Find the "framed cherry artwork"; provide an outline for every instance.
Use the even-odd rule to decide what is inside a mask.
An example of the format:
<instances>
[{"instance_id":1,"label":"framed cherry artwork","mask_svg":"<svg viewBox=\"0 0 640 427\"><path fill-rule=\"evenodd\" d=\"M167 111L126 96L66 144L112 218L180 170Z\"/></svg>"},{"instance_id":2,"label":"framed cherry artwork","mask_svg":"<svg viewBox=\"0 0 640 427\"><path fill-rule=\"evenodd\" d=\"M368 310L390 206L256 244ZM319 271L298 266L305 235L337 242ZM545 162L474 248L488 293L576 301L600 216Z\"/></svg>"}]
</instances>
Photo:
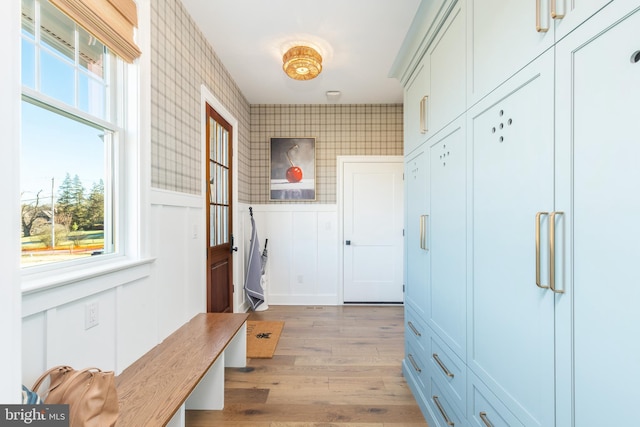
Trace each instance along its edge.
<instances>
[{"instance_id":1,"label":"framed cherry artwork","mask_svg":"<svg viewBox=\"0 0 640 427\"><path fill-rule=\"evenodd\" d=\"M309 137L294 138L290 137L270 138L270 199L291 201L302 200L316 200L315 175L315 138Z\"/></svg>"}]
</instances>

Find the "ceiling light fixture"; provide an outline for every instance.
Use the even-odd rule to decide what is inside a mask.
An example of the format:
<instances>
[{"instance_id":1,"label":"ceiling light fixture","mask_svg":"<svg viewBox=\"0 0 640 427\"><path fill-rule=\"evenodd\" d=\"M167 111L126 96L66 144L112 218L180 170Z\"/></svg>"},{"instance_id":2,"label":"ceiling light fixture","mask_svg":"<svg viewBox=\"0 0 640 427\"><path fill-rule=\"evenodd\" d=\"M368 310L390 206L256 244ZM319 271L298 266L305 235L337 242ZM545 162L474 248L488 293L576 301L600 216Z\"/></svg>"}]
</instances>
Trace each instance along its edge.
<instances>
[{"instance_id":1,"label":"ceiling light fixture","mask_svg":"<svg viewBox=\"0 0 640 427\"><path fill-rule=\"evenodd\" d=\"M309 80L318 76L322 70L322 56L314 49L307 46L294 46L287 51L283 56L283 69L290 78L297 80Z\"/></svg>"}]
</instances>

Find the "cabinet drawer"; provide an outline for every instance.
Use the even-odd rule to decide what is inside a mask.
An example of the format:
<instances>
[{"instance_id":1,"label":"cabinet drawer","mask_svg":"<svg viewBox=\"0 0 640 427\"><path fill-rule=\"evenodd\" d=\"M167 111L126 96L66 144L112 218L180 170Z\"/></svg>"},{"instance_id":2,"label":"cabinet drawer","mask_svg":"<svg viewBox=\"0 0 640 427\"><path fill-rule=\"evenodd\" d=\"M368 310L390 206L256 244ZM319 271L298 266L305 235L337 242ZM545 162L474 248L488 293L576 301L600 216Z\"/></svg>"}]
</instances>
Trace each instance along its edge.
<instances>
[{"instance_id":1,"label":"cabinet drawer","mask_svg":"<svg viewBox=\"0 0 640 427\"><path fill-rule=\"evenodd\" d=\"M490 390L483 384L479 378L469 371L468 394L468 420L470 426L485 427L522 427L524 426Z\"/></svg>"},{"instance_id":2,"label":"cabinet drawer","mask_svg":"<svg viewBox=\"0 0 640 427\"><path fill-rule=\"evenodd\" d=\"M435 425L441 427L458 427L466 425L465 416L461 415L455 405L452 405L447 395L432 378L429 392L426 396L431 411L433 415L433 420Z\"/></svg>"},{"instance_id":3,"label":"cabinet drawer","mask_svg":"<svg viewBox=\"0 0 640 427\"><path fill-rule=\"evenodd\" d=\"M405 311L405 340L411 340L419 346L422 353L426 353L426 349L428 348L428 340L430 335L430 331L426 325L412 309L406 308Z\"/></svg>"},{"instance_id":4,"label":"cabinet drawer","mask_svg":"<svg viewBox=\"0 0 640 427\"><path fill-rule=\"evenodd\" d=\"M460 411L465 412L466 404L466 384L467 370L465 365L462 360L457 357L435 334L431 334L429 350L427 354L429 361L429 370L431 375L440 386L447 390L452 399L452 403L455 404Z\"/></svg>"},{"instance_id":5,"label":"cabinet drawer","mask_svg":"<svg viewBox=\"0 0 640 427\"><path fill-rule=\"evenodd\" d=\"M405 361L406 369L409 375L410 375L414 378L415 382L422 393L426 395L428 388L428 384L429 374L427 368L427 364L424 358L424 351L418 346L417 346L413 340L405 340L405 346L406 344L405 353L406 354Z\"/></svg>"}]
</instances>

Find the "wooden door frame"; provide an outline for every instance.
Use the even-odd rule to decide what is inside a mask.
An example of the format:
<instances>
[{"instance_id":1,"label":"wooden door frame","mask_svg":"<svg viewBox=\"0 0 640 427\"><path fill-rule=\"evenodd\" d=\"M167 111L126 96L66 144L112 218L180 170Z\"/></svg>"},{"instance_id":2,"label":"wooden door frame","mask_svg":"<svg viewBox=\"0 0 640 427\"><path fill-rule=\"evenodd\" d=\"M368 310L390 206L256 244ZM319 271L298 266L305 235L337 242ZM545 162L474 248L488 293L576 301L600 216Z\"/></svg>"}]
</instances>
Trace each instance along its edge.
<instances>
[{"instance_id":1,"label":"wooden door frame","mask_svg":"<svg viewBox=\"0 0 640 427\"><path fill-rule=\"evenodd\" d=\"M231 213L231 221L232 227L237 227L238 221L238 132L238 121L205 85L201 85L201 186L201 203L202 213L200 217L200 227L203 231L202 234L206 236L207 220L206 216L207 208L207 196L208 186L206 181L207 147L208 142L206 137L207 121L207 104L211 107L225 120L229 123L234 130L232 134L232 158L231 162L232 170L231 183L232 191L231 198L233 209ZM239 259L234 261L232 267L234 289L232 306L234 313L241 306L243 298L241 290L238 285L240 276L240 266L243 262ZM207 280L205 267L203 264L201 284L201 291L202 311L207 312ZM203 253L207 254L208 243L204 237L203 242ZM237 231L232 228L231 232ZM236 244L241 243L236 240ZM206 255L204 260L206 264Z\"/></svg>"},{"instance_id":2,"label":"wooden door frame","mask_svg":"<svg viewBox=\"0 0 640 427\"><path fill-rule=\"evenodd\" d=\"M344 167L345 163L404 163L404 157L401 155L394 156L378 155L373 155L369 156L337 156L337 184L336 193L338 232L338 286L337 305L344 305L344 243L345 239L344 232Z\"/></svg>"}]
</instances>

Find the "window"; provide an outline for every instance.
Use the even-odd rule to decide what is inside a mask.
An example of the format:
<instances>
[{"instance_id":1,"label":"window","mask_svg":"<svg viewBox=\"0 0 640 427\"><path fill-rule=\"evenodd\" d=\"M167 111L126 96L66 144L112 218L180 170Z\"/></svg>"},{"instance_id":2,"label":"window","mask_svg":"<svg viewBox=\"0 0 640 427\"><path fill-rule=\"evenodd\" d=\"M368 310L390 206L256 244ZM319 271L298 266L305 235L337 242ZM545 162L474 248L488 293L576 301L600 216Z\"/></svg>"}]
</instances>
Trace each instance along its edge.
<instances>
[{"instance_id":1,"label":"window","mask_svg":"<svg viewBox=\"0 0 640 427\"><path fill-rule=\"evenodd\" d=\"M120 147L124 142L125 64L103 44L46 0L22 0L22 130L21 153L21 220L22 268L119 253L122 244L117 228L121 193L118 186L124 168L119 159Z\"/></svg>"}]
</instances>

